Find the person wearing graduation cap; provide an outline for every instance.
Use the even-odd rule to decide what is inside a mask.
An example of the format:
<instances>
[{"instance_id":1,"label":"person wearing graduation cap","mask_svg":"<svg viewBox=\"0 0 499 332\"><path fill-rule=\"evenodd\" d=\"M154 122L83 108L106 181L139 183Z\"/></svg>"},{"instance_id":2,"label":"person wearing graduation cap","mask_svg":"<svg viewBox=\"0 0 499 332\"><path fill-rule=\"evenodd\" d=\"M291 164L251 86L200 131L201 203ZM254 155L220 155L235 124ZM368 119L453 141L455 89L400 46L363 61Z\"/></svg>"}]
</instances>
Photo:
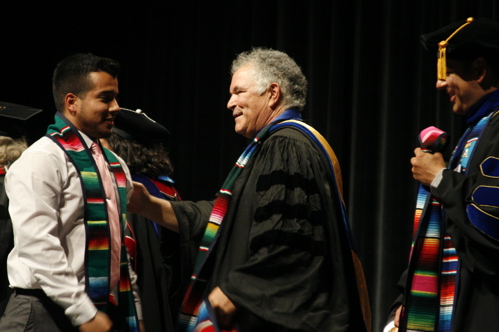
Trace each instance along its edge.
<instances>
[{"instance_id":1,"label":"person wearing graduation cap","mask_svg":"<svg viewBox=\"0 0 499 332\"><path fill-rule=\"evenodd\" d=\"M156 332L173 331L176 319L183 295L187 287L192 267L192 259L186 246L180 246L178 233L169 230L139 215L129 213L127 217L128 223L127 244L131 257L133 266L138 277L137 282L142 297L147 300L142 302L143 315L145 328L147 332ZM129 168L134 181L142 183L153 196L171 201L177 201L181 200L180 196L174 185L174 181L170 177L173 171L173 166L167 148L170 133L164 126L150 118L147 114L139 110L134 111L122 107L115 119L112 135L106 140L111 150L118 154L125 161ZM195 248L190 248L193 253Z\"/></svg>"},{"instance_id":2,"label":"person wearing graduation cap","mask_svg":"<svg viewBox=\"0 0 499 332\"><path fill-rule=\"evenodd\" d=\"M422 35L420 40L428 50L438 52L436 88L449 94L453 112L466 118L467 127L447 164L441 153L426 153L420 148L415 148L415 156L411 159L413 178L428 188L430 194L426 204L422 207L418 233L414 240L408 268L400 283L404 290L396 309L395 324L385 327L386 331L415 331L436 331L469 332L498 330L499 321L499 198L499 23L481 18L469 18L464 21L456 22L434 32Z\"/></svg>"},{"instance_id":3,"label":"person wearing graduation cap","mask_svg":"<svg viewBox=\"0 0 499 332\"><path fill-rule=\"evenodd\" d=\"M43 110L39 109L0 101L0 316L2 315L12 292L12 290L9 286L7 271L7 257L13 247L13 236L12 225L8 209L8 198L6 194L4 185L5 175L12 163L19 158L22 153L27 147L27 138L28 130L27 121Z\"/></svg>"}]
</instances>

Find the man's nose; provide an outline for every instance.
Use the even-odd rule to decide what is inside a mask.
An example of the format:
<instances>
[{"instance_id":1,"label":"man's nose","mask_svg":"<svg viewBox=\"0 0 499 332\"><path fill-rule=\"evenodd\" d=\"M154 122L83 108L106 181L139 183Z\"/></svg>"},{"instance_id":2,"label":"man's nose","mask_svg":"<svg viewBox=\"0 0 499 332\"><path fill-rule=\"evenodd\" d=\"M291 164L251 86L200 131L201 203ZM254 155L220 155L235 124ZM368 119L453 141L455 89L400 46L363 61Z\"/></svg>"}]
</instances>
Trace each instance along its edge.
<instances>
[{"instance_id":1,"label":"man's nose","mask_svg":"<svg viewBox=\"0 0 499 332\"><path fill-rule=\"evenodd\" d=\"M117 99L114 99L111 104L109 108L109 111L112 112L116 112L120 111L120 107L117 101Z\"/></svg>"},{"instance_id":2,"label":"man's nose","mask_svg":"<svg viewBox=\"0 0 499 332\"><path fill-rule=\"evenodd\" d=\"M236 104L235 101L235 95L231 95L227 104L227 108L231 110L233 110Z\"/></svg>"}]
</instances>

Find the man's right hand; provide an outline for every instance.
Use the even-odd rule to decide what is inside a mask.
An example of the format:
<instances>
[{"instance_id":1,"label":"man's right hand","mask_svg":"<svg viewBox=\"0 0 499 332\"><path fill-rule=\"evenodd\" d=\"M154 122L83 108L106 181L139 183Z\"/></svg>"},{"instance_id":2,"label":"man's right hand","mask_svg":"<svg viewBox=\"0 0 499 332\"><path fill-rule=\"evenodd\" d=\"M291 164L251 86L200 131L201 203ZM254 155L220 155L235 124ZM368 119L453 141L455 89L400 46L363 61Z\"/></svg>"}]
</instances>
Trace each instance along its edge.
<instances>
[{"instance_id":1,"label":"man's right hand","mask_svg":"<svg viewBox=\"0 0 499 332\"><path fill-rule=\"evenodd\" d=\"M80 324L79 331L82 332L107 332L112 331L113 324L109 316L102 312L98 311L97 312L93 319L81 325Z\"/></svg>"}]
</instances>

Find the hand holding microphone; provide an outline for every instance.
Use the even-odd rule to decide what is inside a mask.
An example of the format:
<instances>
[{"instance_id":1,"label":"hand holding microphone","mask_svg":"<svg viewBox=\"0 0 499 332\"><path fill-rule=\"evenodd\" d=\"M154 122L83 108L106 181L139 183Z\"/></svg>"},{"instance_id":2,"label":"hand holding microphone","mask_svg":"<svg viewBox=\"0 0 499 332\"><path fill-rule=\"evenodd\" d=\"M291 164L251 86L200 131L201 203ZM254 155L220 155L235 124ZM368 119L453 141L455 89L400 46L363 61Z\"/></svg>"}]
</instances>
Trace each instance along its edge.
<instances>
[{"instance_id":1,"label":"hand holding microphone","mask_svg":"<svg viewBox=\"0 0 499 332\"><path fill-rule=\"evenodd\" d=\"M420 148L414 149L415 156L411 159L413 178L425 185L430 185L438 173L444 168L446 168L445 162L441 153L447 145L448 141L448 134L437 128L432 126L425 129L419 134Z\"/></svg>"}]
</instances>

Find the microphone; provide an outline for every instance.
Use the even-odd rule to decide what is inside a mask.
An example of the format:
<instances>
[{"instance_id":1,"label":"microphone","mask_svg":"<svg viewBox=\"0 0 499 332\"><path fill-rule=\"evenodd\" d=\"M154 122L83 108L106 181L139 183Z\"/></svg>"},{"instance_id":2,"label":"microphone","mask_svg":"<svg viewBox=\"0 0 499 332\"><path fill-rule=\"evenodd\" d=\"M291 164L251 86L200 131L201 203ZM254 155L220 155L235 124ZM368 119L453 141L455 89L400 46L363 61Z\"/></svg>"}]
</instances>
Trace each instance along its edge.
<instances>
[{"instance_id":1,"label":"microphone","mask_svg":"<svg viewBox=\"0 0 499 332\"><path fill-rule=\"evenodd\" d=\"M449 135L445 132L433 126L431 126L421 131L419 135L420 148L424 151L422 152L430 153L441 152L445 149L448 144L449 139Z\"/></svg>"}]
</instances>

